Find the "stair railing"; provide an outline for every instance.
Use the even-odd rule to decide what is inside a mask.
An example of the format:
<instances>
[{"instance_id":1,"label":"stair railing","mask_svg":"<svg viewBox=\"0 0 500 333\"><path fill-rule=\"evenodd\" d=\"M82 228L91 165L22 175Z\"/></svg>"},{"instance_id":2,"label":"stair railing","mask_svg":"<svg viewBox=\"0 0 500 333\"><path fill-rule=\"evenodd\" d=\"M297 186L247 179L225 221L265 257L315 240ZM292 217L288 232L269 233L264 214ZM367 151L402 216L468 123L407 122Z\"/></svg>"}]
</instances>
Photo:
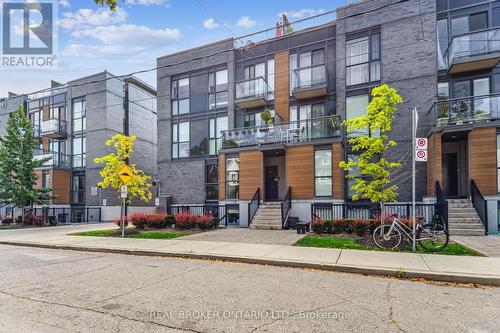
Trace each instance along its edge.
<instances>
[{"instance_id":1,"label":"stair railing","mask_svg":"<svg viewBox=\"0 0 500 333\"><path fill-rule=\"evenodd\" d=\"M281 211L282 225L282 229L286 229L288 226L288 219L291 207L291 187L288 187L288 189L284 198L282 202L281 203Z\"/></svg>"},{"instance_id":2,"label":"stair railing","mask_svg":"<svg viewBox=\"0 0 500 333\"><path fill-rule=\"evenodd\" d=\"M485 230L485 234L487 234L488 230L488 225L487 206L487 202L483 195L481 193L478 186L477 185L474 180L471 179L470 183L471 191L471 200L474 207L483 225Z\"/></svg>"},{"instance_id":3,"label":"stair railing","mask_svg":"<svg viewBox=\"0 0 500 333\"><path fill-rule=\"evenodd\" d=\"M435 211L441 220L442 223L446 229L447 231L448 229L448 203L441 188L439 181L435 181L435 194L436 198Z\"/></svg>"},{"instance_id":4,"label":"stair railing","mask_svg":"<svg viewBox=\"0 0 500 333\"><path fill-rule=\"evenodd\" d=\"M250 225L260 205L260 188L257 188L257 189L251 200L248 204L248 227L250 227Z\"/></svg>"}]
</instances>

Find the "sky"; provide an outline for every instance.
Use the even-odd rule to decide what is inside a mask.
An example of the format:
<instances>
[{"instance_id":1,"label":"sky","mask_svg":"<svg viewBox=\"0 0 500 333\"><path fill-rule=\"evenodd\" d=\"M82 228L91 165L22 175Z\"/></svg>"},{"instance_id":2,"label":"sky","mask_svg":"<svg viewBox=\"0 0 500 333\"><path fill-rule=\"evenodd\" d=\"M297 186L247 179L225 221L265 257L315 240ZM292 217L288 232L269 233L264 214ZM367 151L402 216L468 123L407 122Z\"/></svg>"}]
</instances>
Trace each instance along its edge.
<instances>
[{"instance_id":1,"label":"sky","mask_svg":"<svg viewBox=\"0 0 500 333\"><path fill-rule=\"evenodd\" d=\"M154 68L157 57L229 37L238 37L275 26L280 13L286 12L291 21L298 20L331 10L345 3L349 0L284 0L280 1L260 0L245 1L227 0L119 0L119 8L114 12L96 5L93 0L57 0L57 27L58 31L57 50L58 67L49 69L7 69L0 67L0 97L6 97L8 92L21 93L28 93L49 87L51 79L63 83L71 80L107 70L116 76L146 69ZM334 19L334 13L293 26L296 30L308 26L319 24ZM152 71L138 77L156 87L156 73ZM256 40L273 37L274 33L270 32L250 37Z\"/></svg>"}]
</instances>

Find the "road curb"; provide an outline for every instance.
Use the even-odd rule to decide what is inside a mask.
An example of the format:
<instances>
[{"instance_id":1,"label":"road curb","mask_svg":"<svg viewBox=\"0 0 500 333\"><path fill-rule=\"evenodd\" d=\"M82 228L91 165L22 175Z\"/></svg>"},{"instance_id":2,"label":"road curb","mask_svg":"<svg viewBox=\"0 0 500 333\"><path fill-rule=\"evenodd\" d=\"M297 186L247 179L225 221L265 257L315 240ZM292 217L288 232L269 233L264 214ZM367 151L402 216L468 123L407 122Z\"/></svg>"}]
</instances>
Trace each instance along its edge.
<instances>
[{"instance_id":1,"label":"road curb","mask_svg":"<svg viewBox=\"0 0 500 333\"><path fill-rule=\"evenodd\" d=\"M231 256L211 254L169 252L149 250L135 250L116 248L111 248L80 246L63 245L15 241L0 241L0 244L18 246L77 251L87 252L108 253L143 256L148 256L178 258L209 260L218 260L230 262L276 266L280 267L305 268L348 273L353 273L367 275L388 276L406 279L420 278L442 282L463 283L470 283L500 287L500 277L493 276L422 271L398 269L381 268L361 266L355 266L297 261L281 259L267 259L238 256Z\"/></svg>"}]
</instances>

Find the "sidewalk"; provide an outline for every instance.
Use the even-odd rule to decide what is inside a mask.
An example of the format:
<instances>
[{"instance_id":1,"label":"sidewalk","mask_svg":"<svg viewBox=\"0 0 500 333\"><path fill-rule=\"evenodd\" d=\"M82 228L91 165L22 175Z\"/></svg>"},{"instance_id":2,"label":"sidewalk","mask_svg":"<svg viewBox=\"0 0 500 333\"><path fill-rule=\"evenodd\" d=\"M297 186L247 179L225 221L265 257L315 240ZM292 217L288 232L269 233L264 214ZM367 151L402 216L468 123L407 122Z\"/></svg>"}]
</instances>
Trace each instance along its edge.
<instances>
[{"instance_id":1,"label":"sidewalk","mask_svg":"<svg viewBox=\"0 0 500 333\"><path fill-rule=\"evenodd\" d=\"M443 281L486 284L500 286L500 257L471 257L401 253L297 247L286 245L257 244L213 241L173 239L169 240L137 239L78 236L68 236L67 234L86 230L109 229L112 224L101 224L0 231L0 244L86 251L121 253L126 254L224 260L249 263L308 268L367 274L406 277L418 277Z\"/></svg>"}]
</instances>

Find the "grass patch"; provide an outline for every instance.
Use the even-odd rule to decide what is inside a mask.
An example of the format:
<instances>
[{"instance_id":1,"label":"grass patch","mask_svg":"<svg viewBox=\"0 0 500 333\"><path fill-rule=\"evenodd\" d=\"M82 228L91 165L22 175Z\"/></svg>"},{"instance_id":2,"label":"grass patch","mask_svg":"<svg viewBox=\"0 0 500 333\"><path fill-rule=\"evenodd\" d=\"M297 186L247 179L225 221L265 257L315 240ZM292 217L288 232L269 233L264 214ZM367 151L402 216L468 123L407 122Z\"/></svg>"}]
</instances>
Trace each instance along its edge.
<instances>
[{"instance_id":1,"label":"grass patch","mask_svg":"<svg viewBox=\"0 0 500 333\"><path fill-rule=\"evenodd\" d=\"M5 230L18 229L20 228L14 225L0 225L0 230Z\"/></svg>"},{"instance_id":2,"label":"grass patch","mask_svg":"<svg viewBox=\"0 0 500 333\"><path fill-rule=\"evenodd\" d=\"M412 252L411 247L405 247L398 250L384 250L377 247L362 245L355 242L360 238L353 236L349 237L335 236L330 237L328 236L323 236L309 235L297 241L294 246L329 248L348 249L361 250L380 251L391 252ZM417 245L417 252L421 253L432 254L468 256L484 256L484 255L458 243L454 243L450 242L442 251L428 251L423 249Z\"/></svg>"},{"instance_id":3,"label":"grass patch","mask_svg":"<svg viewBox=\"0 0 500 333\"><path fill-rule=\"evenodd\" d=\"M132 229L137 232L130 233L130 229L127 229L127 233L125 235L126 238L156 239L171 239L180 237L185 236L192 233L182 231L170 230L143 230L137 231L137 229ZM119 237L120 235L119 229L108 229L106 230L98 230L82 232L72 233L69 235L76 236L83 236L106 237Z\"/></svg>"}]
</instances>

